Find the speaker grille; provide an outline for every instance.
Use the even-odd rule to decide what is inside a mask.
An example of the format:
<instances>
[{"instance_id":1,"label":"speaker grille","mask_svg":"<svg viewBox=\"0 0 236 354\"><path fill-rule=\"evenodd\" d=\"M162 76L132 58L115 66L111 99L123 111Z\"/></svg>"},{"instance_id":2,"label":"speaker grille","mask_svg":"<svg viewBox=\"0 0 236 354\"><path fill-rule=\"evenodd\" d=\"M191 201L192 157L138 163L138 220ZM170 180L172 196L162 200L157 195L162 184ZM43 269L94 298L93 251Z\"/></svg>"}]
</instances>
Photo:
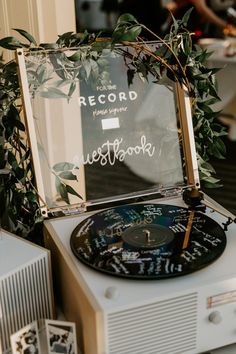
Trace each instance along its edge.
<instances>
[{"instance_id":1,"label":"speaker grille","mask_svg":"<svg viewBox=\"0 0 236 354\"><path fill-rule=\"evenodd\" d=\"M32 263L26 265L0 281L0 305L2 312L0 331L1 336L3 353L10 348L10 335L14 333L32 321L44 318L53 318L53 309L51 287L51 281L49 269L49 260L47 254L45 254Z\"/></svg>"},{"instance_id":2,"label":"speaker grille","mask_svg":"<svg viewBox=\"0 0 236 354\"><path fill-rule=\"evenodd\" d=\"M115 354L182 354L187 351L192 350L196 348L197 323L197 293L192 293L184 296L172 298L168 300L158 302L114 313L108 315L107 322L108 344L108 354Z\"/></svg>"}]
</instances>

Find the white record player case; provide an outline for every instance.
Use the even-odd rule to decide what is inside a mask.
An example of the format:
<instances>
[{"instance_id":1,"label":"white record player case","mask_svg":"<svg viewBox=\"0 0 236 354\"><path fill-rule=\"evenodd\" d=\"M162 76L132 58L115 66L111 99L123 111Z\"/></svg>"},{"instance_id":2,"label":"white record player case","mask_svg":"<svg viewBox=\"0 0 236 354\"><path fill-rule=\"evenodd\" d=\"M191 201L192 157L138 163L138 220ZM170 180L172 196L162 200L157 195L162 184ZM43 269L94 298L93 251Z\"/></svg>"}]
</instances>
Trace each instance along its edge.
<instances>
[{"instance_id":1,"label":"white record player case","mask_svg":"<svg viewBox=\"0 0 236 354\"><path fill-rule=\"evenodd\" d=\"M117 202L125 204L149 199L148 203L186 207L181 196L184 190L192 188L196 190L200 187L189 99L181 88L166 79L157 84L151 80L145 81L135 76L133 84L128 87L126 75L126 66L119 52L104 51L99 59L88 69L86 59L80 66L69 59L76 50L57 50L37 52L25 52L20 49L17 56L19 65L27 119L38 188L44 215L50 217L45 222L45 243L52 253L57 287L56 294L60 299L66 319L77 322L78 342L84 354L196 354L236 342L236 264L234 254L236 248L235 237L236 227L232 224L228 226L226 250L215 262L194 273L169 279L143 280L121 278L96 271L81 263L74 255L70 246L71 233L80 222L94 214L98 208L113 207ZM229 213L207 199L206 214L221 225L228 221ZM90 79L99 68L100 75L95 85ZM104 80L104 70L110 74L108 81ZM166 264L166 272L171 271ZM51 218L59 214L59 218Z\"/></svg>"},{"instance_id":2,"label":"white record player case","mask_svg":"<svg viewBox=\"0 0 236 354\"><path fill-rule=\"evenodd\" d=\"M172 354L176 353L197 354L214 348L218 348L236 341L236 329L235 325L236 313L236 283L235 254L236 242L235 235L236 229L235 225L231 225L227 234L227 246L222 256L215 262L202 270L186 276L154 281L146 281L119 279L97 272L80 263L73 254L70 248L69 239L73 230L85 216L78 216L45 221L46 233L46 242L54 255L55 265L59 279L59 292L62 298L63 308L67 316L75 321L79 330L79 343L82 343L82 335L84 339L84 353L109 354L139 354L143 353L154 354ZM225 221L225 217L208 209L209 215L220 223ZM168 204L182 203L180 199L164 201Z\"/></svg>"}]
</instances>

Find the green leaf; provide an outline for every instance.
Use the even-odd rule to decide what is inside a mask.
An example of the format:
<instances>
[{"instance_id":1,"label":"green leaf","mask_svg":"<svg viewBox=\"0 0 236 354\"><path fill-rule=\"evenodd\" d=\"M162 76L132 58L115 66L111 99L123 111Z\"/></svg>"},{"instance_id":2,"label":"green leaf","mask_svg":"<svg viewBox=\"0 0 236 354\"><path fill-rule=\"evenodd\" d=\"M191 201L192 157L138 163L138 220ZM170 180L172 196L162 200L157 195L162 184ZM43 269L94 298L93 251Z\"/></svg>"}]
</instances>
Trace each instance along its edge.
<instances>
[{"instance_id":1,"label":"green leaf","mask_svg":"<svg viewBox=\"0 0 236 354\"><path fill-rule=\"evenodd\" d=\"M179 27L178 23L174 16L173 16L172 12L170 12L173 23L173 27L175 32L177 32Z\"/></svg>"},{"instance_id":2,"label":"green leaf","mask_svg":"<svg viewBox=\"0 0 236 354\"><path fill-rule=\"evenodd\" d=\"M25 174L25 170L22 168L19 167L15 169L15 175L16 177L20 182L23 178L24 180Z\"/></svg>"},{"instance_id":3,"label":"green leaf","mask_svg":"<svg viewBox=\"0 0 236 354\"><path fill-rule=\"evenodd\" d=\"M72 170L74 168L74 164L66 162L60 162L62 163L58 163L53 166L53 170L57 172L68 171Z\"/></svg>"},{"instance_id":4,"label":"green leaf","mask_svg":"<svg viewBox=\"0 0 236 354\"><path fill-rule=\"evenodd\" d=\"M55 87L63 87L71 84L71 80L67 80L61 79L54 82Z\"/></svg>"},{"instance_id":5,"label":"green leaf","mask_svg":"<svg viewBox=\"0 0 236 354\"><path fill-rule=\"evenodd\" d=\"M114 31L112 37L112 43L119 43L123 41L135 41L140 34L142 30L142 28L140 25L136 25L128 28L124 27L121 27Z\"/></svg>"},{"instance_id":6,"label":"green leaf","mask_svg":"<svg viewBox=\"0 0 236 354\"><path fill-rule=\"evenodd\" d=\"M198 61L203 63L215 52L210 52L206 50L203 50L202 52L202 48L200 53L196 58Z\"/></svg>"},{"instance_id":7,"label":"green leaf","mask_svg":"<svg viewBox=\"0 0 236 354\"><path fill-rule=\"evenodd\" d=\"M210 113L212 113L213 112L211 108L204 102L198 102L198 107L205 112Z\"/></svg>"},{"instance_id":8,"label":"green leaf","mask_svg":"<svg viewBox=\"0 0 236 354\"><path fill-rule=\"evenodd\" d=\"M68 95L70 98L73 94L76 88L76 83L74 82L72 82L69 89Z\"/></svg>"},{"instance_id":9,"label":"green leaf","mask_svg":"<svg viewBox=\"0 0 236 354\"><path fill-rule=\"evenodd\" d=\"M222 153L223 157L224 159L225 157L226 151L226 147L223 141L219 138L217 138L214 143L218 150Z\"/></svg>"},{"instance_id":10,"label":"green leaf","mask_svg":"<svg viewBox=\"0 0 236 354\"><path fill-rule=\"evenodd\" d=\"M21 29L13 28L13 30L17 31L19 33L24 37L31 43L33 43L36 47L37 45L37 43L33 36L26 31Z\"/></svg>"},{"instance_id":11,"label":"green leaf","mask_svg":"<svg viewBox=\"0 0 236 354\"><path fill-rule=\"evenodd\" d=\"M63 200L64 201L68 204L70 204L68 196L68 191L67 193L66 185L62 183L58 177L56 177L56 189L59 194Z\"/></svg>"},{"instance_id":12,"label":"green leaf","mask_svg":"<svg viewBox=\"0 0 236 354\"><path fill-rule=\"evenodd\" d=\"M64 98L69 99L69 96L62 91L56 88L52 87L48 87L47 90L48 91L42 91L40 92L40 96L45 97L43 98L59 99Z\"/></svg>"},{"instance_id":13,"label":"green leaf","mask_svg":"<svg viewBox=\"0 0 236 354\"><path fill-rule=\"evenodd\" d=\"M82 43L83 42L88 38L89 34L87 30L86 30L82 33L77 33L73 36L78 40L79 40L79 43Z\"/></svg>"},{"instance_id":14,"label":"green leaf","mask_svg":"<svg viewBox=\"0 0 236 354\"><path fill-rule=\"evenodd\" d=\"M60 60L61 58L63 61L64 56L63 52L59 58L58 53L52 53L48 55L50 56L49 57L54 69L54 70L61 79L65 80L66 78L63 65L61 65Z\"/></svg>"},{"instance_id":15,"label":"green leaf","mask_svg":"<svg viewBox=\"0 0 236 354\"><path fill-rule=\"evenodd\" d=\"M215 173L215 170L213 166L209 163L205 161L200 165L200 168L211 172L211 173Z\"/></svg>"},{"instance_id":16,"label":"green leaf","mask_svg":"<svg viewBox=\"0 0 236 354\"><path fill-rule=\"evenodd\" d=\"M123 40L135 41L140 34L142 30L142 27L139 25L135 25L137 26L134 26L128 30L124 39Z\"/></svg>"},{"instance_id":17,"label":"green leaf","mask_svg":"<svg viewBox=\"0 0 236 354\"><path fill-rule=\"evenodd\" d=\"M83 69L84 69L86 73L86 77L89 78L91 71L92 68L90 60L87 60L83 61Z\"/></svg>"},{"instance_id":18,"label":"green leaf","mask_svg":"<svg viewBox=\"0 0 236 354\"><path fill-rule=\"evenodd\" d=\"M7 155L8 157L8 162L13 169L16 169L18 165L18 163L14 154L9 150Z\"/></svg>"},{"instance_id":19,"label":"green leaf","mask_svg":"<svg viewBox=\"0 0 236 354\"><path fill-rule=\"evenodd\" d=\"M101 84L106 85L110 82L110 73L107 71L103 71L100 76Z\"/></svg>"},{"instance_id":20,"label":"green leaf","mask_svg":"<svg viewBox=\"0 0 236 354\"><path fill-rule=\"evenodd\" d=\"M59 173L59 176L64 179L71 180L77 180L76 174L75 176L71 171L63 171Z\"/></svg>"},{"instance_id":21,"label":"green leaf","mask_svg":"<svg viewBox=\"0 0 236 354\"><path fill-rule=\"evenodd\" d=\"M58 38L57 43L61 43L66 41L66 40L70 39L74 32L70 31L71 32L67 32L61 35L58 35L59 39Z\"/></svg>"},{"instance_id":22,"label":"green leaf","mask_svg":"<svg viewBox=\"0 0 236 354\"><path fill-rule=\"evenodd\" d=\"M45 50L54 49L58 49L58 44L56 43L40 43L40 44L39 46L44 48Z\"/></svg>"},{"instance_id":23,"label":"green leaf","mask_svg":"<svg viewBox=\"0 0 236 354\"><path fill-rule=\"evenodd\" d=\"M92 59L89 60L91 65L91 70L94 78L97 78L99 74L99 68L97 63L98 62Z\"/></svg>"},{"instance_id":24,"label":"green leaf","mask_svg":"<svg viewBox=\"0 0 236 354\"><path fill-rule=\"evenodd\" d=\"M210 153L214 156L219 159L223 159L225 158L224 153L225 152L222 152L221 146L218 146L220 145L216 143L218 142L214 142L214 144L212 144L209 148Z\"/></svg>"},{"instance_id":25,"label":"green leaf","mask_svg":"<svg viewBox=\"0 0 236 354\"><path fill-rule=\"evenodd\" d=\"M50 79L48 76L48 70L44 65L40 65L38 68L36 73L39 85L41 85L46 82L46 81Z\"/></svg>"},{"instance_id":26,"label":"green leaf","mask_svg":"<svg viewBox=\"0 0 236 354\"><path fill-rule=\"evenodd\" d=\"M219 184L217 180L215 180L212 182L210 182L203 180L204 184L204 187L207 189L212 189L219 188L223 187L223 184Z\"/></svg>"},{"instance_id":27,"label":"green leaf","mask_svg":"<svg viewBox=\"0 0 236 354\"><path fill-rule=\"evenodd\" d=\"M98 58L97 61L96 61L99 66L103 68L108 66L109 64L108 60L104 58Z\"/></svg>"},{"instance_id":28,"label":"green leaf","mask_svg":"<svg viewBox=\"0 0 236 354\"><path fill-rule=\"evenodd\" d=\"M125 22L133 22L138 23L138 22L135 17L131 14L130 13L127 13L123 14L118 18L117 23L118 25Z\"/></svg>"},{"instance_id":29,"label":"green leaf","mask_svg":"<svg viewBox=\"0 0 236 354\"><path fill-rule=\"evenodd\" d=\"M28 191L30 192L26 192L25 196L27 197L28 201L35 203L39 202L38 201L38 198L36 194L32 191Z\"/></svg>"},{"instance_id":30,"label":"green leaf","mask_svg":"<svg viewBox=\"0 0 236 354\"><path fill-rule=\"evenodd\" d=\"M127 71L127 75L128 85L129 86L133 84L134 74L135 76L135 70L133 70L129 68Z\"/></svg>"},{"instance_id":31,"label":"green leaf","mask_svg":"<svg viewBox=\"0 0 236 354\"><path fill-rule=\"evenodd\" d=\"M71 61L76 62L80 60L81 60L81 51L80 49L74 53L70 56L67 56L67 58Z\"/></svg>"},{"instance_id":32,"label":"green leaf","mask_svg":"<svg viewBox=\"0 0 236 354\"><path fill-rule=\"evenodd\" d=\"M3 146L1 144L0 146L0 169L4 169L6 164L5 155L5 150Z\"/></svg>"},{"instance_id":33,"label":"green leaf","mask_svg":"<svg viewBox=\"0 0 236 354\"><path fill-rule=\"evenodd\" d=\"M22 48L23 46L23 44L15 37L9 36L11 37L6 37L0 40L0 47L2 47L6 49L14 50L18 48Z\"/></svg>"},{"instance_id":34,"label":"green leaf","mask_svg":"<svg viewBox=\"0 0 236 354\"><path fill-rule=\"evenodd\" d=\"M14 225L16 227L18 224L17 216L15 214L12 209L10 209L6 212L8 213L8 217L10 218Z\"/></svg>"},{"instance_id":35,"label":"green leaf","mask_svg":"<svg viewBox=\"0 0 236 354\"><path fill-rule=\"evenodd\" d=\"M19 129L21 131L25 131L25 127L23 123L18 119L16 119L15 122L15 127Z\"/></svg>"},{"instance_id":36,"label":"green leaf","mask_svg":"<svg viewBox=\"0 0 236 354\"><path fill-rule=\"evenodd\" d=\"M184 15L181 21L184 26L187 26L190 16L194 8L195 7L191 7Z\"/></svg>"},{"instance_id":37,"label":"green leaf","mask_svg":"<svg viewBox=\"0 0 236 354\"><path fill-rule=\"evenodd\" d=\"M211 176L209 177L202 177L203 180L208 182L209 183L214 184L220 181L220 180Z\"/></svg>"},{"instance_id":38,"label":"green leaf","mask_svg":"<svg viewBox=\"0 0 236 354\"><path fill-rule=\"evenodd\" d=\"M72 186L66 185L66 189L68 193L76 196L80 198L80 199L84 199L71 187Z\"/></svg>"},{"instance_id":39,"label":"green leaf","mask_svg":"<svg viewBox=\"0 0 236 354\"><path fill-rule=\"evenodd\" d=\"M212 105L218 102L219 100L220 99L213 97L215 98L208 99L210 100L206 100L203 102L205 106L206 104L207 106Z\"/></svg>"},{"instance_id":40,"label":"green leaf","mask_svg":"<svg viewBox=\"0 0 236 354\"><path fill-rule=\"evenodd\" d=\"M164 45L161 45L160 47L155 50L154 54L161 57L162 58L166 60L170 58L172 55L171 51Z\"/></svg>"}]
</instances>

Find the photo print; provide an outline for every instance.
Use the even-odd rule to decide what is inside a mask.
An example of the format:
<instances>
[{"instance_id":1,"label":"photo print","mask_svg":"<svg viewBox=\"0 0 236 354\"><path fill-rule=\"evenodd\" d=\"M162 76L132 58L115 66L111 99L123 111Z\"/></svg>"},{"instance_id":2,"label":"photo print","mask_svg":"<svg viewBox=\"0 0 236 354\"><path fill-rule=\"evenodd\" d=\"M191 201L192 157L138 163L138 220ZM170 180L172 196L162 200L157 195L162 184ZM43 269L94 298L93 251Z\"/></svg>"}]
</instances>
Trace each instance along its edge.
<instances>
[{"instance_id":1,"label":"photo print","mask_svg":"<svg viewBox=\"0 0 236 354\"><path fill-rule=\"evenodd\" d=\"M67 354L77 354L77 345L75 327L75 323L63 321L47 320L45 321L46 329L46 333L48 349L48 354L60 354L58 353Z\"/></svg>"},{"instance_id":2,"label":"photo print","mask_svg":"<svg viewBox=\"0 0 236 354\"><path fill-rule=\"evenodd\" d=\"M11 335L10 340L11 342L12 354L40 354L39 334L37 322L35 321L30 324L24 327L15 333Z\"/></svg>"}]
</instances>

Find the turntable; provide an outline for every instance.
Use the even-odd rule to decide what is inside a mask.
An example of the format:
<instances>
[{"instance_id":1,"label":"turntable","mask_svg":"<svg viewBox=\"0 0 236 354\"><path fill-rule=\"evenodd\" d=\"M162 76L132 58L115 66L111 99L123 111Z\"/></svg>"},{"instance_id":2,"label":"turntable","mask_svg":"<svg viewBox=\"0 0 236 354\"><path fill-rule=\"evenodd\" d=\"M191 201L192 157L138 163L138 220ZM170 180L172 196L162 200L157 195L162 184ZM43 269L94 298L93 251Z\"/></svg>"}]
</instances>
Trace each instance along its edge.
<instances>
[{"instance_id":1,"label":"turntable","mask_svg":"<svg viewBox=\"0 0 236 354\"><path fill-rule=\"evenodd\" d=\"M45 50L41 52L30 52L19 49L18 56L27 120L33 155L37 186L45 219L45 244L52 252L57 295L66 318L77 323L78 342L84 354L197 354L236 342L236 265L234 253L236 248L234 216L199 191L200 186L189 99L183 89L166 79L156 84L151 78L145 81L137 75L130 86L127 82L127 64L119 51L104 50L96 61L86 62L86 46L82 64L70 60L77 49Z\"/></svg>"}]
</instances>

